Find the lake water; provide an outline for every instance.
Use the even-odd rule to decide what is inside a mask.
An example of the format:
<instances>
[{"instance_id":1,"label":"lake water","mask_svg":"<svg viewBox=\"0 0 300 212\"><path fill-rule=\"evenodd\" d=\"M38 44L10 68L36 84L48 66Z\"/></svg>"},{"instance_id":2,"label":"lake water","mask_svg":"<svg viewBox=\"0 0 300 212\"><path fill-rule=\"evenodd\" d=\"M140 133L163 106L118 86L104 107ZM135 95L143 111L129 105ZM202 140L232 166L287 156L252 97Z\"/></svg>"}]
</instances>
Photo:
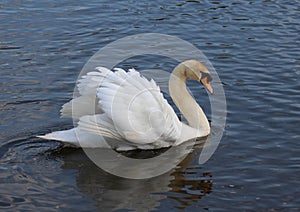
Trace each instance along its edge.
<instances>
[{"instance_id":1,"label":"lake water","mask_svg":"<svg viewBox=\"0 0 300 212\"><path fill-rule=\"evenodd\" d=\"M195 0L179 1L98 1L94 0L76 1L13 1L3 0L0 4L0 142L0 209L6 211L207 211L300 211L299 195L300 163L299 152L300 128L300 34L299 2L295 0L287 1L276 0L254 1L199 1ZM35 136L57 130L68 129L73 126L71 120L60 119L59 111L62 104L71 99L76 79L83 66L94 53L111 42L126 36L145 32L163 33L179 37L195 45L206 55L214 66L224 85L227 103L227 122L223 137L217 150L209 161L202 165L197 164L200 153L197 149L172 171L158 177L145 180L132 180L120 178L106 173L93 164L81 149L62 148L59 143L35 138ZM138 68L162 68L167 64L158 58L146 57L144 61L138 59L132 66ZM195 96L209 116L209 104L202 101L207 97Z\"/></svg>"}]
</instances>

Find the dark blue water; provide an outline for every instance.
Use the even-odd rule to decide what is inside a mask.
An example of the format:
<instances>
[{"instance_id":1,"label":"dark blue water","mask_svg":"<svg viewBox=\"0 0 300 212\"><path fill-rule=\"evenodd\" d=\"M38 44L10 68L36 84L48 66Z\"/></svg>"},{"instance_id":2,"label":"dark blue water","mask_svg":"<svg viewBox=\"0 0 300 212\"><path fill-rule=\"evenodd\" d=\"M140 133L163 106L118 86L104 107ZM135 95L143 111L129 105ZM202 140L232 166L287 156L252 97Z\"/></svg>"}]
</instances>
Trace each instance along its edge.
<instances>
[{"instance_id":1,"label":"dark blue water","mask_svg":"<svg viewBox=\"0 0 300 212\"><path fill-rule=\"evenodd\" d=\"M300 211L299 191L300 163L299 153L300 101L300 40L299 33L300 29L299 2L295 0L289 1L272 0L254 1L120 1L112 3L108 1L4 1L0 3L0 172L0 209L7 211L68 211L72 210L81 211L206 211ZM228 110L226 129L218 149L210 160L202 166L198 164L199 149L190 155L175 169L164 175L148 180L128 180L113 176L101 170L90 161L81 150L61 148L57 142L37 139L33 136L56 130L72 128L72 121L58 118L60 107L71 98L76 79L82 67L95 52L111 42L128 35L132 35L146 32L164 33L181 38L195 45L210 59L223 83L226 95ZM150 57L146 62L138 61L133 67L164 68L164 62ZM204 105L204 110L209 112L208 104Z\"/></svg>"}]
</instances>

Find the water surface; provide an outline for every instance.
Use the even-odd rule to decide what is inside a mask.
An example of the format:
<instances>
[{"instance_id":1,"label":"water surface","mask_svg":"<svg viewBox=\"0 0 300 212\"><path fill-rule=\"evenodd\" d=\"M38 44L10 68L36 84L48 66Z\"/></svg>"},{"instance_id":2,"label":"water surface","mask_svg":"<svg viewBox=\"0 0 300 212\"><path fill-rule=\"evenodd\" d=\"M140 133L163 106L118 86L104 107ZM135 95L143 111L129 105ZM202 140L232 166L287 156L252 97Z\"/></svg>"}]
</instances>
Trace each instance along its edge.
<instances>
[{"instance_id":1,"label":"water surface","mask_svg":"<svg viewBox=\"0 0 300 212\"><path fill-rule=\"evenodd\" d=\"M300 124L299 41L300 22L298 1L265 0L261 1L146 1L111 2L107 1L4 1L0 2L0 127L0 209L7 211L23 211L27 210L42 211L109 211L113 210L130 211L296 211L300 209L299 175L299 128ZM225 133L217 150L211 159L203 165L198 165L198 157L200 153L198 149L172 171L156 178L145 180L131 180L119 178L104 172L87 159L82 150L63 148L57 142L38 139L34 136L52 131L72 128L72 121L58 118L61 105L71 99L75 81L82 67L97 50L109 43L125 36L147 32L166 33L184 39L198 47L212 62L224 85L228 108L228 115ZM142 58L131 60L132 66L138 69L151 68L171 69L175 65L155 57ZM209 117L209 105L203 89L199 87L200 93L195 97Z\"/></svg>"}]
</instances>

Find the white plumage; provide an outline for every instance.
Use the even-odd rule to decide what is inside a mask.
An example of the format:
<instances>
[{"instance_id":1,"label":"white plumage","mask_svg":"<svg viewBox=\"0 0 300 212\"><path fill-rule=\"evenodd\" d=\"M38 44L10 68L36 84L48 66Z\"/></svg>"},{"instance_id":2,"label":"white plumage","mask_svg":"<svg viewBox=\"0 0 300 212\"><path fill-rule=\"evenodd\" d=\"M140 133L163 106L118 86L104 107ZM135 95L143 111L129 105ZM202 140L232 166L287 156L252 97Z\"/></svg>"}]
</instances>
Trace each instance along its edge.
<instances>
[{"instance_id":1,"label":"white plumage","mask_svg":"<svg viewBox=\"0 0 300 212\"><path fill-rule=\"evenodd\" d=\"M97 67L96 71L90 72L80 79L77 86L80 96L63 105L61 112L63 117L71 117L79 120L78 126L72 129L50 133L44 136L38 136L42 138L61 141L68 144L89 148L104 147L110 147L121 150L138 149L150 149L166 147L173 145L177 145L192 138L206 136L209 132L208 122L201 109L188 93L185 86L185 82L187 78L195 79L200 81L203 72L208 73L207 69L201 63L191 60L179 64L174 70L169 83L170 92L174 102L183 113L193 128L180 122L173 109L168 103L154 80L148 80L142 76L136 70L131 69L127 72L122 69L118 68L112 71L103 67ZM199 127L195 127L195 118L189 121L190 111L183 111L187 109L181 106L184 100L188 109L194 110L192 115L198 117ZM209 82L202 81L205 86L209 86Z\"/></svg>"}]
</instances>

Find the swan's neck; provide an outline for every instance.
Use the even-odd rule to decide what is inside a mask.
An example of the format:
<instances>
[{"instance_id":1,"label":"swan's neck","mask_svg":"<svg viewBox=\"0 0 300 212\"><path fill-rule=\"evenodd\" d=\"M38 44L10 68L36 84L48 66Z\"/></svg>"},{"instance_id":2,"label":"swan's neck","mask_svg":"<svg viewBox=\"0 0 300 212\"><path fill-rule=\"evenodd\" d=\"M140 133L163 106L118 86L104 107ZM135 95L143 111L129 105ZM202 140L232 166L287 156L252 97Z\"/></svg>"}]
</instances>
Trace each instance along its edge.
<instances>
[{"instance_id":1,"label":"swan's neck","mask_svg":"<svg viewBox=\"0 0 300 212\"><path fill-rule=\"evenodd\" d=\"M203 132L209 132L210 130L209 124L207 119L202 109L201 108L190 94L187 89L186 85L187 77L185 71L186 67L182 64L179 64L173 71L170 77L169 84L169 89L170 95L173 101L177 107L181 112L188 122L190 126L196 129L200 129Z\"/></svg>"}]
</instances>

